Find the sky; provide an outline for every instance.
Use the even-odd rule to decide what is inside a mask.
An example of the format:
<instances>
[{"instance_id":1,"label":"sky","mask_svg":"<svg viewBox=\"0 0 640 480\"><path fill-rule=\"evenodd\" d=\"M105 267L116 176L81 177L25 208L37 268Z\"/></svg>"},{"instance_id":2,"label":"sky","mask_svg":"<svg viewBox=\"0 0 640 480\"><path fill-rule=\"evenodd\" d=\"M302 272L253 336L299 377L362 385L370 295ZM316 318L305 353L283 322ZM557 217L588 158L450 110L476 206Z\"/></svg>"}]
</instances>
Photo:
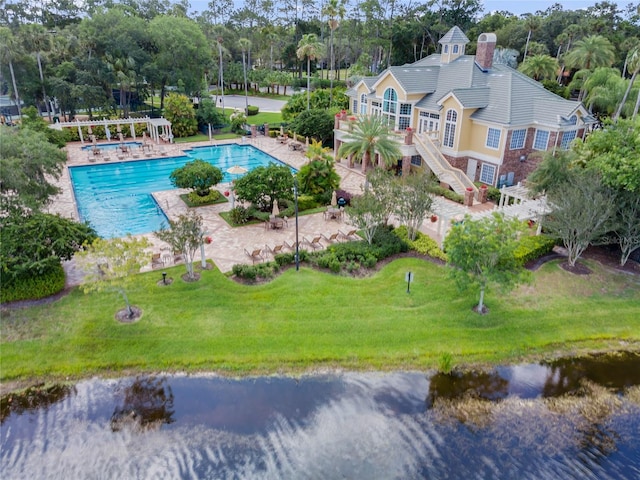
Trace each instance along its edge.
<instances>
[{"instance_id":1,"label":"sky","mask_svg":"<svg viewBox=\"0 0 640 480\"><path fill-rule=\"evenodd\" d=\"M557 3L561 4L565 10L576 10L593 6L600 0L480 0L483 5L485 14L501 10L510 12L514 14L519 15L526 13L534 13L537 11L543 11L554 4ZM190 0L192 11L205 11L210 0ZM607 0L616 4L621 8L631 3L637 2L639 0ZM234 0L235 5L241 5L243 0ZM356 3L352 0L350 0L350 4Z\"/></svg>"}]
</instances>

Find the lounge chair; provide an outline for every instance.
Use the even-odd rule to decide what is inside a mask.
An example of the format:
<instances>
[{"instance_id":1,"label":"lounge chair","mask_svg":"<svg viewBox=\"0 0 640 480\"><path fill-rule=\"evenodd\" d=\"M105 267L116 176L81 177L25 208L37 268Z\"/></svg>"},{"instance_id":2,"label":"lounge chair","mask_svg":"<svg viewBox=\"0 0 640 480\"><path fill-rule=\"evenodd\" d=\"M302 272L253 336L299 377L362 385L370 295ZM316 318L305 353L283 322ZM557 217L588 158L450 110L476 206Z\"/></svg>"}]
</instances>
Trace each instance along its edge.
<instances>
[{"instance_id":1,"label":"lounge chair","mask_svg":"<svg viewBox=\"0 0 640 480\"><path fill-rule=\"evenodd\" d=\"M275 245L272 249L269 245L265 245L265 251L272 255L274 257L279 254L283 253L283 250L285 246L284 244L278 244L280 245Z\"/></svg>"},{"instance_id":2,"label":"lounge chair","mask_svg":"<svg viewBox=\"0 0 640 480\"><path fill-rule=\"evenodd\" d=\"M285 247L289 248L291 251L295 251L296 249L296 242L294 241L290 242L292 243L290 244L285 240L283 243ZM300 244L303 242L298 242L298 249L302 249L302 245Z\"/></svg>"},{"instance_id":3,"label":"lounge chair","mask_svg":"<svg viewBox=\"0 0 640 480\"><path fill-rule=\"evenodd\" d=\"M321 240L322 236L316 236L310 240L305 237L303 237L303 242L307 243L315 250L324 246L321 244Z\"/></svg>"},{"instance_id":4,"label":"lounge chair","mask_svg":"<svg viewBox=\"0 0 640 480\"><path fill-rule=\"evenodd\" d=\"M323 234L322 233L322 238L328 242L331 243L338 242L340 241L339 236L339 232L338 234L337 232L332 234L328 237Z\"/></svg>"},{"instance_id":5,"label":"lounge chair","mask_svg":"<svg viewBox=\"0 0 640 480\"><path fill-rule=\"evenodd\" d=\"M339 230L338 229L338 234L340 238L344 239L346 241L359 239L359 236L357 235L357 231L358 230L354 229L345 233Z\"/></svg>"},{"instance_id":6,"label":"lounge chair","mask_svg":"<svg viewBox=\"0 0 640 480\"><path fill-rule=\"evenodd\" d=\"M245 254L252 259L253 265L257 261L264 262L264 258L262 254L262 250L260 249L255 249L251 252L250 252L245 249L244 250Z\"/></svg>"}]
</instances>

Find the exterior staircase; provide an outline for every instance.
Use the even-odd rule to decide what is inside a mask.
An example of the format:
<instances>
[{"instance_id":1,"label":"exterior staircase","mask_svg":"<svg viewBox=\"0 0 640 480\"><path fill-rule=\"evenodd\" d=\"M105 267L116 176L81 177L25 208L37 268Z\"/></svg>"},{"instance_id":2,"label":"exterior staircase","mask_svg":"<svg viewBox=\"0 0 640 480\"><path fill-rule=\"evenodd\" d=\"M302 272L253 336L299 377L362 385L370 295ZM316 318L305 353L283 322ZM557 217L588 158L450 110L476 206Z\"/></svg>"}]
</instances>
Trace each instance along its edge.
<instances>
[{"instance_id":1,"label":"exterior staircase","mask_svg":"<svg viewBox=\"0 0 640 480\"><path fill-rule=\"evenodd\" d=\"M452 166L435 145L429 137L424 135L414 135L413 139L416 149L431 170L438 178L442 182L450 185L453 190L460 195L464 195L466 190L470 187L474 192L474 198L478 199L478 190L470 178L461 170Z\"/></svg>"}]
</instances>

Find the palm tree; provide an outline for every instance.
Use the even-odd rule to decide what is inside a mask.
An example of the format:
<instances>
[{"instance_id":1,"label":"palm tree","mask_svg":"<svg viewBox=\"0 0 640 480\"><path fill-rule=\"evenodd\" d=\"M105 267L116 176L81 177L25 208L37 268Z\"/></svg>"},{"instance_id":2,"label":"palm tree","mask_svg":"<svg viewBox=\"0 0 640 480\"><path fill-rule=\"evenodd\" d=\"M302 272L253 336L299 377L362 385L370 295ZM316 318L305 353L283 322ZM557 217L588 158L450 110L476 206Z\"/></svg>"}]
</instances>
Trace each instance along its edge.
<instances>
[{"instance_id":1,"label":"palm tree","mask_svg":"<svg viewBox=\"0 0 640 480\"><path fill-rule=\"evenodd\" d=\"M541 25L541 21L539 17L531 15L525 20L525 27L528 29L528 33L526 42L523 56L523 60L526 62L529 45L530 40L533 32L538 30Z\"/></svg>"},{"instance_id":2,"label":"palm tree","mask_svg":"<svg viewBox=\"0 0 640 480\"><path fill-rule=\"evenodd\" d=\"M335 74L334 40L334 30L339 26L339 20L335 17L343 18L346 11L343 2L339 0L329 0L328 2L322 10L322 13L329 16L329 20L328 22L330 30L330 106L332 102L333 82Z\"/></svg>"},{"instance_id":3,"label":"palm tree","mask_svg":"<svg viewBox=\"0 0 640 480\"><path fill-rule=\"evenodd\" d=\"M614 122L618 122L617 121L621 114L635 80L640 70L640 46L636 47L627 54L626 62L628 70L632 72L632 76L622 99L613 117ZM640 97L640 91L639 94Z\"/></svg>"},{"instance_id":4,"label":"palm tree","mask_svg":"<svg viewBox=\"0 0 640 480\"><path fill-rule=\"evenodd\" d=\"M108 70L114 74L115 79L119 85L120 91L120 106L124 116L127 118L130 104L131 87L135 82L136 76L135 65L135 61L131 56L117 57L109 53L105 54L105 60Z\"/></svg>"},{"instance_id":5,"label":"palm tree","mask_svg":"<svg viewBox=\"0 0 640 480\"><path fill-rule=\"evenodd\" d=\"M312 34L305 34L298 44L298 48L296 51L297 58L301 60L307 57L307 110L310 110L310 63L311 59L316 59L324 55L324 44L320 42L315 34L311 33Z\"/></svg>"},{"instance_id":6,"label":"palm tree","mask_svg":"<svg viewBox=\"0 0 640 480\"><path fill-rule=\"evenodd\" d=\"M558 62L556 59L548 55L535 55L526 59L520 66L518 70L537 81L548 79L555 78L557 72L559 67Z\"/></svg>"},{"instance_id":7,"label":"palm tree","mask_svg":"<svg viewBox=\"0 0 640 480\"><path fill-rule=\"evenodd\" d=\"M248 98L247 75L247 70L245 54L251 47L251 41L245 38L240 38L238 43L242 51L243 68L244 78L245 102L245 115L249 115L248 108Z\"/></svg>"},{"instance_id":8,"label":"palm tree","mask_svg":"<svg viewBox=\"0 0 640 480\"><path fill-rule=\"evenodd\" d=\"M560 44L557 54L556 58L560 59L562 46L566 41L565 54L570 50L573 39L577 36L582 32L582 28L575 24L567 26L567 27L556 39L556 43ZM565 66L564 59L564 55L562 55L563 59L563 62L559 72L557 80L560 85L564 72Z\"/></svg>"},{"instance_id":9,"label":"palm tree","mask_svg":"<svg viewBox=\"0 0 640 480\"><path fill-rule=\"evenodd\" d=\"M362 172L366 173L367 167L371 160L377 152L380 162L390 167L402 155L397 141L391 137L386 118L376 115L361 117L354 125L352 131L345 135L344 142L340 147L338 153L340 158L352 155L358 159L362 159Z\"/></svg>"},{"instance_id":10,"label":"palm tree","mask_svg":"<svg viewBox=\"0 0 640 480\"><path fill-rule=\"evenodd\" d=\"M565 64L572 68L578 68L588 70L593 70L598 67L611 66L615 59L615 53L614 48L607 38L599 35L592 35L580 40L576 41L573 49L568 52L565 57ZM584 94L584 87L579 92L578 100L582 101Z\"/></svg>"},{"instance_id":11,"label":"palm tree","mask_svg":"<svg viewBox=\"0 0 640 480\"><path fill-rule=\"evenodd\" d=\"M616 108L625 88L625 80L621 78L619 70L615 68L600 67L594 70L594 72L585 80L583 88L586 94L584 101L589 110L608 115L612 114Z\"/></svg>"},{"instance_id":12,"label":"palm tree","mask_svg":"<svg viewBox=\"0 0 640 480\"><path fill-rule=\"evenodd\" d=\"M52 118L47 95L46 94L41 55L43 51L49 50L51 43L51 38L49 33L42 26L35 24L28 24L23 27L26 45L30 52L35 52L39 71L40 80L42 91L42 100L45 104L46 109L50 123Z\"/></svg>"},{"instance_id":13,"label":"palm tree","mask_svg":"<svg viewBox=\"0 0 640 480\"><path fill-rule=\"evenodd\" d=\"M0 44L4 45L4 48L0 49L0 55L3 63L8 63L13 87L13 94L17 107L19 119L22 117L21 102L17 87L13 65L13 60L18 56L19 48L18 42L17 42L10 29L6 27L0 27Z\"/></svg>"}]
</instances>

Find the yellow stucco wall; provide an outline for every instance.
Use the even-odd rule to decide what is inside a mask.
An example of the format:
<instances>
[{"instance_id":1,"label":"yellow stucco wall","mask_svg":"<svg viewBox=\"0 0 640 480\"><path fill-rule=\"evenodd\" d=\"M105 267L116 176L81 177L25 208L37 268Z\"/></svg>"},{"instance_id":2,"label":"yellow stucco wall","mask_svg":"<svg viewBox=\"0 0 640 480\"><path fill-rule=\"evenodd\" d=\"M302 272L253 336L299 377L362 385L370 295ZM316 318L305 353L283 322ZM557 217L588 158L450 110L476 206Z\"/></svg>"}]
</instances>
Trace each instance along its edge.
<instances>
[{"instance_id":1,"label":"yellow stucco wall","mask_svg":"<svg viewBox=\"0 0 640 480\"><path fill-rule=\"evenodd\" d=\"M500 145L498 150L486 147L487 136L489 126L476 123L470 118L476 109L463 109L455 97L451 96L444 101L441 113L440 128L442 141L445 126L446 112L450 109L454 109L458 115L455 140L453 150L462 152L469 151L474 151L480 154L500 159L503 152L507 134L507 130L501 128Z\"/></svg>"},{"instance_id":2,"label":"yellow stucco wall","mask_svg":"<svg viewBox=\"0 0 640 480\"><path fill-rule=\"evenodd\" d=\"M381 83L377 84L376 91L377 96L381 99L383 98L385 90L388 88L394 88L398 96L398 101L406 101L406 95L393 76L389 73L379 82Z\"/></svg>"}]
</instances>

